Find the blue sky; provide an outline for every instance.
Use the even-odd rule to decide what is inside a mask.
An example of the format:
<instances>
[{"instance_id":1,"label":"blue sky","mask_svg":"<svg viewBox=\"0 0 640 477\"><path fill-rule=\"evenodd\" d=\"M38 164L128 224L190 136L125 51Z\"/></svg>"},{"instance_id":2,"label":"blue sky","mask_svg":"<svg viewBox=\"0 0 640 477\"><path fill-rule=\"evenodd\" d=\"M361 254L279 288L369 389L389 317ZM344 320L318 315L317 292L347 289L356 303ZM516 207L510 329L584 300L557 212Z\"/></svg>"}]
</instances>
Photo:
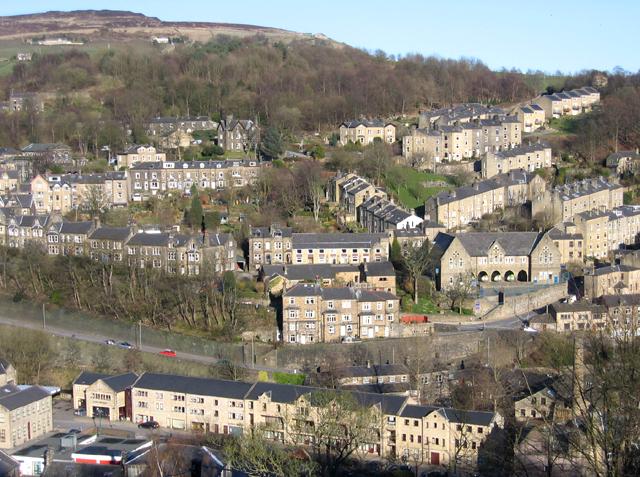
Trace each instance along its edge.
<instances>
[{"instance_id":1,"label":"blue sky","mask_svg":"<svg viewBox=\"0 0 640 477\"><path fill-rule=\"evenodd\" d=\"M515 67L523 70L538 69L549 72L557 71L570 72L593 68L610 70L617 66L633 72L640 70L640 36L637 24L640 14L640 0L611 0L607 2L591 0L532 1L514 0L431 0L394 2L373 0L367 2L283 0L158 0L141 2L117 0L22 0L18 2L1 2L0 15L24 14L50 10L107 9L131 10L166 20L188 20L239 23L278 27L301 32L323 33L336 40L370 50L380 49L393 54L419 53L450 58L471 57L480 59L494 69ZM363 4L370 7L368 12L364 11Z\"/></svg>"}]
</instances>

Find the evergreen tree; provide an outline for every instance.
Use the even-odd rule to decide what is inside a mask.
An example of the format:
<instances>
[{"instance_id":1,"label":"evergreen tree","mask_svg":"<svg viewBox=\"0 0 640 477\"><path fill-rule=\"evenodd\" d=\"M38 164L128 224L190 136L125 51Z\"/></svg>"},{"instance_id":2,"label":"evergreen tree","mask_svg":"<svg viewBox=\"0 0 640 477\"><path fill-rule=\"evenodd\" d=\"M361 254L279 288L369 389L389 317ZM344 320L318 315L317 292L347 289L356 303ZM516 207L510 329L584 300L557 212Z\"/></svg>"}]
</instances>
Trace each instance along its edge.
<instances>
[{"instance_id":1,"label":"evergreen tree","mask_svg":"<svg viewBox=\"0 0 640 477\"><path fill-rule=\"evenodd\" d=\"M195 230L200 228L203 220L203 210L198 190L195 184L193 184L190 190L192 198L190 207L189 211L189 215L188 219L190 227Z\"/></svg>"},{"instance_id":2,"label":"evergreen tree","mask_svg":"<svg viewBox=\"0 0 640 477\"><path fill-rule=\"evenodd\" d=\"M284 151L283 141L282 136L278 129L271 127L266 132L264 136L261 144L260 149L263 155L270 159L277 159Z\"/></svg>"}]
</instances>

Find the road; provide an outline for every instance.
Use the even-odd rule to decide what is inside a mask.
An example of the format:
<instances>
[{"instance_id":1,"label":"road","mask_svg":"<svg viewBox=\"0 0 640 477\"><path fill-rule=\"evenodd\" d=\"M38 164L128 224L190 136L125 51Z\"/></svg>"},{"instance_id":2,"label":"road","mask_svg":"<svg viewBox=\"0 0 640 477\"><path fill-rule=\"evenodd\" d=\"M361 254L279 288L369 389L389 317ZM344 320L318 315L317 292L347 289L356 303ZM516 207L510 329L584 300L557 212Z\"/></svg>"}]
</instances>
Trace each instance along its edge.
<instances>
[{"instance_id":1,"label":"road","mask_svg":"<svg viewBox=\"0 0 640 477\"><path fill-rule=\"evenodd\" d=\"M76 339L89 342L97 343L106 346L105 342L108 338L118 341L124 340L116 336L107 336L83 332L79 332L49 325L45 328L40 324L0 315L0 323L17 327L45 331L53 335ZM177 357L180 359L209 364L221 364L225 361L214 357L177 351ZM260 371L275 372L292 372L292 369L280 368L275 368L258 365L252 366L248 364L234 363L237 366ZM150 353L157 354L165 348L146 345L143 343L139 351Z\"/></svg>"}]
</instances>

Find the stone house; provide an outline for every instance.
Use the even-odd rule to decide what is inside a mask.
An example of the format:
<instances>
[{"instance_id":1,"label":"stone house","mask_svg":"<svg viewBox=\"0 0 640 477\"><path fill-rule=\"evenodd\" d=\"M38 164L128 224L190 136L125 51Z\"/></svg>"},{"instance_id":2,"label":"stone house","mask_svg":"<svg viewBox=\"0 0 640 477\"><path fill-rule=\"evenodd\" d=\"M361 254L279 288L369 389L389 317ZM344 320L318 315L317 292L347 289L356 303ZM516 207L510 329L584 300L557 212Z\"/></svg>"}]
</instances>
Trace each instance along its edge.
<instances>
[{"instance_id":1,"label":"stone house","mask_svg":"<svg viewBox=\"0 0 640 477\"><path fill-rule=\"evenodd\" d=\"M269 227L250 227L249 238L249 261L250 269L255 270L264 265L281 264L292 264L292 229L289 227L281 227L277 224L273 224Z\"/></svg>"},{"instance_id":2,"label":"stone house","mask_svg":"<svg viewBox=\"0 0 640 477\"><path fill-rule=\"evenodd\" d=\"M16 384L17 375L15 367L10 363L4 359L0 357L0 386L4 386L8 384Z\"/></svg>"},{"instance_id":3,"label":"stone house","mask_svg":"<svg viewBox=\"0 0 640 477\"><path fill-rule=\"evenodd\" d=\"M177 131L182 131L188 133L195 131L206 130L215 130L219 124L212 120L207 116L188 116L186 117L156 117L152 119L146 124L147 134L154 136L162 136Z\"/></svg>"},{"instance_id":4,"label":"stone house","mask_svg":"<svg viewBox=\"0 0 640 477\"><path fill-rule=\"evenodd\" d=\"M543 168L549 168L552 164L552 152L551 147L543 143L536 143L495 152L489 152L482 158L481 163L482 177L486 179L503 173L507 173L513 170L524 170L532 173L536 170Z\"/></svg>"},{"instance_id":5,"label":"stone house","mask_svg":"<svg viewBox=\"0 0 640 477\"><path fill-rule=\"evenodd\" d=\"M82 256L89 256L88 238L95 229L96 223L92 221L75 222L63 221L52 224L49 228L46 235L47 251L49 255Z\"/></svg>"},{"instance_id":6,"label":"stone house","mask_svg":"<svg viewBox=\"0 0 640 477\"><path fill-rule=\"evenodd\" d=\"M10 383L0 387L0 449L6 449L15 448L52 431L53 427L52 408L52 398L50 392L39 386L18 387L14 384Z\"/></svg>"},{"instance_id":7,"label":"stone house","mask_svg":"<svg viewBox=\"0 0 640 477\"><path fill-rule=\"evenodd\" d=\"M407 210L383 197L377 196L373 196L361 204L357 209L358 221L361 226L371 233L382 233L388 230L405 230L414 229L420 226L423 221L422 217L417 217L414 210Z\"/></svg>"},{"instance_id":8,"label":"stone house","mask_svg":"<svg viewBox=\"0 0 640 477\"><path fill-rule=\"evenodd\" d=\"M540 214L546 215L554 224L561 221L572 221L578 213L593 211L608 211L623 205L623 186L614 182L608 181L602 177L578 181L568 184L558 186L532 198L532 212L533 216Z\"/></svg>"},{"instance_id":9,"label":"stone house","mask_svg":"<svg viewBox=\"0 0 640 477\"><path fill-rule=\"evenodd\" d=\"M551 229L548 233L554 244L559 251L561 256L561 264L576 263L582 263L584 259L584 236L580 229L572 222L562 222Z\"/></svg>"},{"instance_id":10,"label":"stone house","mask_svg":"<svg viewBox=\"0 0 640 477\"><path fill-rule=\"evenodd\" d=\"M130 168L136 164L142 163L159 162L164 162L166 159L166 154L157 151L153 145L145 144L140 145L132 145L128 147L122 152L117 154L116 161L116 167L126 169Z\"/></svg>"},{"instance_id":11,"label":"stone house","mask_svg":"<svg viewBox=\"0 0 640 477\"><path fill-rule=\"evenodd\" d=\"M89 254L90 258L97 261L101 261L105 263L125 263L124 259L125 245L133 234L133 229L129 227L99 227L89 235L88 239L89 247Z\"/></svg>"},{"instance_id":12,"label":"stone house","mask_svg":"<svg viewBox=\"0 0 640 477\"><path fill-rule=\"evenodd\" d=\"M357 209L361 205L370 198L375 196L387 198L386 192L374 186L367 180L353 173L347 174L339 174L332 178L329 183L327 189L327 200L331 203L339 208L339 217L343 223L356 222L358 218Z\"/></svg>"},{"instance_id":13,"label":"stone house","mask_svg":"<svg viewBox=\"0 0 640 477\"><path fill-rule=\"evenodd\" d=\"M523 171L512 171L506 174L501 174L489 179L478 182L470 186L463 186L450 191L443 191L434 196L427 199L425 206L425 219L433 221L445 226L447 230L464 227L471 222L480 220L484 215L509 206L518 206L527 204L543 194L546 189L546 183L540 176Z\"/></svg>"},{"instance_id":14,"label":"stone house","mask_svg":"<svg viewBox=\"0 0 640 477\"><path fill-rule=\"evenodd\" d=\"M606 167L608 168L617 175L621 177L625 174L638 172L640 161L640 153L638 149L634 150L622 151L615 152L609 155L606 160Z\"/></svg>"},{"instance_id":15,"label":"stone house","mask_svg":"<svg viewBox=\"0 0 640 477\"><path fill-rule=\"evenodd\" d=\"M393 144L396 139L396 128L394 124L377 119L373 120L356 120L346 121L341 124L339 129L340 139L340 144L344 146L350 143L366 145L373 143L375 139L388 144Z\"/></svg>"},{"instance_id":16,"label":"stone house","mask_svg":"<svg viewBox=\"0 0 640 477\"><path fill-rule=\"evenodd\" d=\"M317 342L335 342L355 338L366 339L387 337L391 335L392 328L398 320L399 308L399 299L392 293L345 287L323 288L314 284L299 284L284 292L282 298L283 308L282 331L283 341L288 343L307 344Z\"/></svg>"},{"instance_id":17,"label":"stone house","mask_svg":"<svg viewBox=\"0 0 640 477\"><path fill-rule=\"evenodd\" d=\"M252 150L256 150L258 144L260 140L260 132L257 124L250 120L239 120L233 119L233 116L229 116L225 119L220 121L217 130L218 145L228 151L243 151L246 153Z\"/></svg>"},{"instance_id":18,"label":"stone house","mask_svg":"<svg viewBox=\"0 0 640 477\"><path fill-rule=\"evenodd\" d=\"M597 267L590 270L584 275L584 292L585 296L593 300L604 295L612 295L635 294L640 293L640 268L621 264L611 264Z\"/></svg>"},{"instance_id":19,"label":"stone house","mask_svg":"<svg viewBox=\"0 0 640 477\"><path fill-rule=\"evenodd\" d=\"M524 133L531 133L541 128L544 124L546 120L545 111L539 104L530 104L518 107L515 111L515 114L521 124L523 134Z\"/></svg>"},{"instance_id":20,"label":"stone house","mask_svg":"<svg viewBox=\"0 0 640 477\"><path fill-rule=\"evenodd\" d=\"M551 284L560 282L560 253L548 235L536 232L506 232L500 233L466 232L468 233L453 234L439 233L435 240L433 254L437 263L436 282L439 289L445 289L453 285L456 280L473 278L481 282L489 281L526 282L541 284Z\"/></svg>"},{"instance_id":21,"label":"stone house","mask_svg":"<svg viewBox=\"0 0 640 477\"><path fill-rule=\"evenodd\" d=\"M139 200L152 196L159 196L172 191L184 194L190 194L192 186L203 189L223 190L229 188L234 188L238 189L255 183L260 169L264 164L254 160L246 159L244 160L204 161L182 162L175 162L171 161L142 163L132 167L128 174L129 182L128 188L132 200Z\"/></svg>"},{"instance_id":22,"label":"stone house","mask_svg":"<svg viewBox=\"0 0 640 477\"><path fill-rule=\"evenodd\" d=\"M114 421L126 419L126 391L138 380L138 375L134 373L129 373L113 376L95 373L83 372L73 381L73 388L74 408L86 411L86 416L92 418L101 418Z\"/></svg>"}]
</instances>

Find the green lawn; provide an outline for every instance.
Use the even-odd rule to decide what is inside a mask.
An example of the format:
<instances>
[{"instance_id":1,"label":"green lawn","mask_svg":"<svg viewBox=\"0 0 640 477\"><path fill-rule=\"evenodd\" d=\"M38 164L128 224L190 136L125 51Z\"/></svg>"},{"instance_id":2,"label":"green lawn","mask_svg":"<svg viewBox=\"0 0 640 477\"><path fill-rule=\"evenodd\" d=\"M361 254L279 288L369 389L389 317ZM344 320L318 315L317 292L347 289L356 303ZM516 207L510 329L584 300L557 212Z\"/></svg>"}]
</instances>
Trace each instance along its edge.
<instances>
[{"instance_id":1,"label":"green lawn","mask_svg":"<svg viewBox=\"0 0 640 477\"><path fill-rule=\"evenodd\" d=\"M438 186L426 185L430 182L441 182L451 184L451 180L449 177L422 171L418 171L412 168L403 166L394 166L388 172L385 179L386 186L398 199L402 205L408 208L415 208L423 205L428 198L447 188Z\"/></svg>"},{"instance_id":2,"label":"green lawn","mask_svg":"<svg viewBox=\"0 0 640 477\"><path fill-rule=\"evenodd\" d=\"M552 128L556 130L561 134L573 134L577 133L579 118L579 116L563 116L559 118L554 118L550 120L549 125Z\"/></svg>"},{"instance_id":3,"label":"green lawn","mask_svg":"<svg viewBox=\"0 0 640 477\"><path fill-rule=\"evenodd\" d=\"M413 304L411 311L412 313L429 315L430 314L438 314L440 310L430 299L423 297L418 300L418 304Z\"/></svg>"}]
</instances>

